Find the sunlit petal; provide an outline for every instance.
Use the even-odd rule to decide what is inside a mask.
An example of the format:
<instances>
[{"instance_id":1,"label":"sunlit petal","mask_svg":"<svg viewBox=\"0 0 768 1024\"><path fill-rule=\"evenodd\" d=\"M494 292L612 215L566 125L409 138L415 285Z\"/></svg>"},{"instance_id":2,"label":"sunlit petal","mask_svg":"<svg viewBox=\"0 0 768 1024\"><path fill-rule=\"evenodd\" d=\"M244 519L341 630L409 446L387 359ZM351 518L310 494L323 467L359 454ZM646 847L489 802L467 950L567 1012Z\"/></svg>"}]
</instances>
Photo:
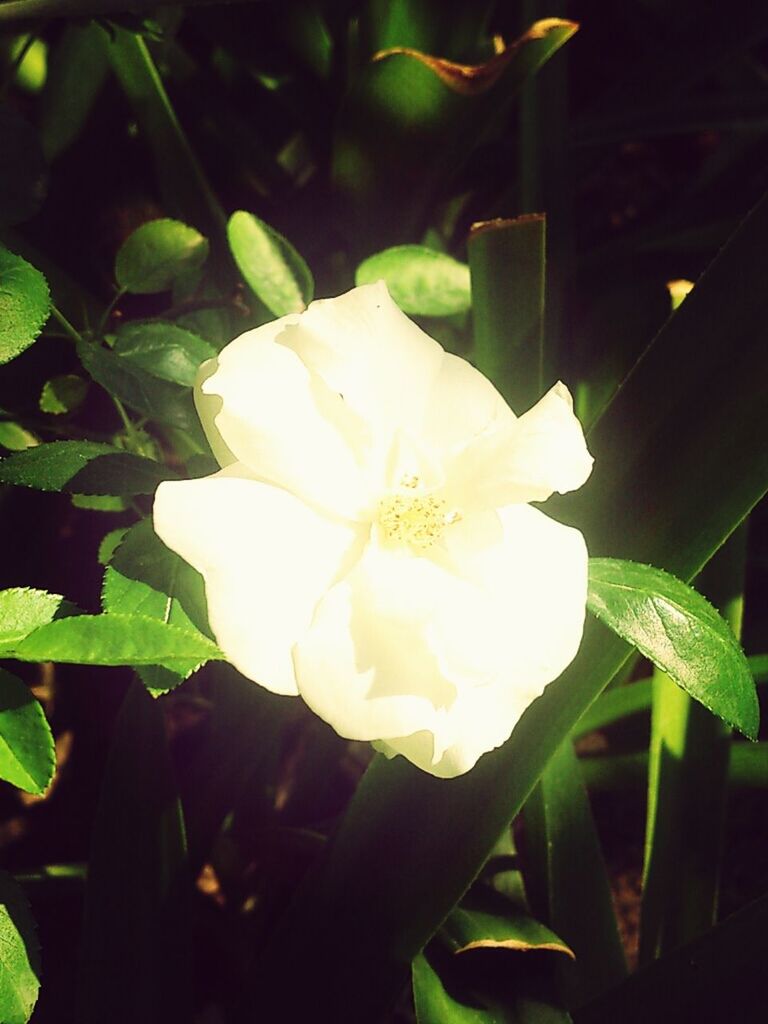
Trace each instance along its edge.
<instances>
[{"instance_id":1,"label":"sunlit petal","mask_svg":"<svg viewBox=\"0 0 768 1024\"><path fill-rule=\"evenodd\" d=\"M579 488L590 476L593 460L587 449L582 428L574 413L570 392L559 382L530 410L512 424L488 431L469 443L453 462L449 472L452 489L470 496L473 506L490 508L518 502L544 501L554 492L564 493Z\"/></svg>"},{"instance_id":2,"label":"sunlit petal","mask_svg":"<svg viewBox=\"0 0 768 1024\"><path fill-rule=\"evenodd\" d=\"M306 630L319 599L354 562L362 546L363 529L325 518L285 491L248 477L248 470L236 464L212 476L195 480L163 483L156 493L153 524L162 541L197 569L204 576L210 624L217 641L227 658L245 675L276 693L295 694L297 690L291 657L291 647Z\"/></svg>"}]
</instances>

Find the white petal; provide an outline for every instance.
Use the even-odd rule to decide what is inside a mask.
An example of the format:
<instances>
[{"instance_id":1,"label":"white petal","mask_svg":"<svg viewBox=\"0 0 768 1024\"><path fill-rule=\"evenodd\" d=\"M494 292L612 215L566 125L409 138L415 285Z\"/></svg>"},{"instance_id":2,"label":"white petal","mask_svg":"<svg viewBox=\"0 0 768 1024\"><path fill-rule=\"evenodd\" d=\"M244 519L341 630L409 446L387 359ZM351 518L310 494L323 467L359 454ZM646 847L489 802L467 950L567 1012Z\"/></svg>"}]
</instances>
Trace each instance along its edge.
<instances>
[{"instance_id":1,"label":"white petal","mask_svg":"<svg viewBox=\"0 0 768 1024\"><path fill-rule=\"evenodd\" d=\"M209 619L215 638L229 660L246 676L275 693L297 694L290 648L307 629L318 601L328 588L353 565L362 547L363 530L323 517L285 491L251 478L243 466L236 464L212 476L196 480L162 483L156 494L153 514L155 530L164 543L196 568L204 577Z\"/></svg>"},{"instance_id":2,"label":"white petal","mask_svg":"<svg viewBox=\"0 0 768 1024\"><path fill-rule=\"evenodd\" d=\"M562 493L581 487L591 473L593 460L587 449L582 427L573 413L573 402L567 389L560 381L537 404L514 423L484 433L462 451L449 467L451 497L460 502L463 494L469 507L488 508L519 502L544 501L555 491Z\"/></svg>"},{"instance_id":3,"label":"white petal","mask_svg":"<svg viewBox=\"0 0 768 1024\"><path fill-rule=\"evenodd\" d=\"M523 693L529 701L541 693L545 685L557 677L574 657L581 641L586 607L588 558L584 538L578 530L562 525L539 510L527 505L513 505L497 510L503 533L503 540L465 554L460 569L462 576L482 589L503 625L504 641L509 652L506 685L516 692Z\"/></svg>"},{"instance_id":4,"label":"white petal","mask_svg":"<svg viewBox=\"0 0 768 1024\"><path fill-rule=\"evenodd\" d=\"M465 682L457 687L457 696L444 715L434 743L426 731L387 738L377 746L390 756L400 753L434 775L449 778L470 770L482 754L504 743L527 708L571 662L580 645L585 615L587 582L587 552L581 533L554 521L536 509L523 505L498 510L504 536L501 542L491 534L487 545L460 546L464 578L479 589L483 596L463 607L453 605L461 619L444 614L437 620L431 637L445 675Z\"/></svg>"},{"instance_id":5,"label":"white petal","mask_svg":"<svg viewBox=\"0 0 768 1024\"><path fill-rule=\"evenodd\" d=\"M197 405L215 454L223 462L230 453L260 478L283 487L331 512L353 517L370 502L368 486L361 471L362 454L370 441L365 424L339 395L305 367L296 354L275 340L298 318L293 315L250 331L231 342L218 356L212 373L209 366L201 375Z\"/></svg>"},{"instance_id":6,"label":"white petal","mask_svg":"<svg viewBox=\"0 0 768 1024\"><path fill-rule=\"evenodd\" d=\"M438 374L433 383L423 425L423 439L445 455L457 448L465 445L483 432L514 424L516 417L494 385L468 361L450 353L445 353Z\"/></svg>"},{"instance_id":7,"label":"white petal","mask_svg":"<svg viewBox=\"0 0 768 1024\"><path fill-rule=\"evenodd\" d=\"M220 396L213 394L206 394L203 389L205 382L214 375L218 367L217 359L213 358L202 363L198 370L193 394L196 410L213 455L222 467L229 466L237 461L234 455L226 444L215 422L216 416L220 411L222 406L222 400Z\"/></svg>"},{"instance_id":8,"label":"white petal","mask_svg":"<svg viewBox=\"0 0 768 1024\"><path fill-rule=\"evenodd\" d=\"M374 284L360 286L336 298L314 301L291 328L281 336L280 342L292 350L359 414L381 432L390 433L399 428L416 431L420 429L433 381L440 370L444 350L400 310L390 297L384 281Z\"/></svg>"},{"instance_id":9,"label":"white petal","mask_svg":"<svg viewBox=\"0 0 768 1024\"><path fill-rule=\"evenodd\" d=\"M299 692L311 708L345 738L364 740L380 739L426 729L432 732L439 726L441 709L455 700L455 687L443 676L428 641L428 629L445 589L446 574L427 560L406 555L396 556L371 543L352 573L332 589L319 604L309 630L293 649Z\"/></svg>"}]
</instances>

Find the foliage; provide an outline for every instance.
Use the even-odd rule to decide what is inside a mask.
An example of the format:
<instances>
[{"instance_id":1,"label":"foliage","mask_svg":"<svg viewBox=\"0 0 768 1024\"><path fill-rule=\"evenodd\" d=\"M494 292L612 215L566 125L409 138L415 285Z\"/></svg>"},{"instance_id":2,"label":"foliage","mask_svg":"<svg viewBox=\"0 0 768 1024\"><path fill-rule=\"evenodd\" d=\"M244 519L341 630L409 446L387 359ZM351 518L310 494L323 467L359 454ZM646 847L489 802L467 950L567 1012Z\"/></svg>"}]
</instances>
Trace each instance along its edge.
<instances>
[{"instance_id":1,"label":"foliage","mask_svg":"<svg viewBox=\"0 0 768 1024\"><path fill-rule=\"evenodd\" d=\"M0 600L0 776L4 780L0 1014L2 1021L316 1021L439 1024L569 1021L599 1024L663 1017L672 999L677 1020L751 1019L765 909L764 847L735 870L722 856L724 837L739 838L738 812L725 824L725 799L751 800L748 833L764 817L768 770L758 706L768 677L765 405L768 213L764 100L768 9L738 0L726 12L684 0L671 18L663 4L572 5L575 22L554 17L560 6L433 0L294 0L278 3L6 0L0 7L0 494L6 533ZM223 661L208 620L203 579L154 534L151 498L162 481L203 478L232 457L199 420L193 389L233 337L377 279L427 332L488 375L519 416L560 378L571 389L596 465L582 493L552 497L553 516L583 531L591 557L587 626L578 658L526 711L509 740L462 777L444 781L340 739L294 699L264 693ZM615 818L646 786L649 806L632 817L643 887L638 955L613 907L628 875L617 870Z\"/></svg>"}]
</instances>

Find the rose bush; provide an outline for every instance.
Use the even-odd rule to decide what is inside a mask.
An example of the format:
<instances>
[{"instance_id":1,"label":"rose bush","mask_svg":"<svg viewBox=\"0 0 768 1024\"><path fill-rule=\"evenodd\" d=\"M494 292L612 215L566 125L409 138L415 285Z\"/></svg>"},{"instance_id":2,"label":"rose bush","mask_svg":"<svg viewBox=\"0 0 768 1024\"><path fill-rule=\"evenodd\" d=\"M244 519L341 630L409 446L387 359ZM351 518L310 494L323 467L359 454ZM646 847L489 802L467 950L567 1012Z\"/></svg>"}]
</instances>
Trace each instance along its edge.
<instances>
[{"instance_id":1,"label":"rose bush","mask_svg":"<svg viewBox=\"0 0 768 1024\"><path fill-rule=\"evenodd\" d=\"M222 470L204 479L161 483L154 502L154 525L161 539L203 574L211 627L223 652L244 675L278 694L298 694L344 738L374 741L387 755L401 754L427 772L447 778L469 771L483 753L505 742L524 710L575 657L584 627L588 558L582 535L528 504L582 486L593 465L567 389L560 382L518 419L489 381L466 361L446 352L395 306L382 282L357 288L243 334L201 368L195 393L199 416Z\"/></svg>"}]
</instances>

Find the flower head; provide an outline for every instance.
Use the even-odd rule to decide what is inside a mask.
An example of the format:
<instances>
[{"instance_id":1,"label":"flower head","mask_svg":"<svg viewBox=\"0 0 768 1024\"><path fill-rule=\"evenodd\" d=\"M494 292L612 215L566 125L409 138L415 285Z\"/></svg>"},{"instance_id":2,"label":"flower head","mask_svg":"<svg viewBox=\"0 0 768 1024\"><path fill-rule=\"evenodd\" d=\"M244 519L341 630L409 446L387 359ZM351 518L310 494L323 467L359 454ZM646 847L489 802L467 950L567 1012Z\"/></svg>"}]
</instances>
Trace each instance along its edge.
<instances>
[{"instance_id":1,"label":"flower head","mask_svg":"<svg viewBox=\"0 0 768 1024\"><path fill-rule=\"evenodd\" d=\"M593 465L567 389L559 382L533 408L518 419L487 379L464 360L446 352L396 307L382 282L361 287L245 333L201 368L196 391L197 411L222 470L204 479L162 483L155 498L154 523L159 536L204 576L211 627L223 652L244 675L278 694L298 694L345 738L374 741L387 754L399 753L435 776L450 777L469 771L483 753L505 742L524 710L573 659L581 640L586 605L587 555L582 535L528 504L582 486Z\"/></svg>"}]
</instances>

